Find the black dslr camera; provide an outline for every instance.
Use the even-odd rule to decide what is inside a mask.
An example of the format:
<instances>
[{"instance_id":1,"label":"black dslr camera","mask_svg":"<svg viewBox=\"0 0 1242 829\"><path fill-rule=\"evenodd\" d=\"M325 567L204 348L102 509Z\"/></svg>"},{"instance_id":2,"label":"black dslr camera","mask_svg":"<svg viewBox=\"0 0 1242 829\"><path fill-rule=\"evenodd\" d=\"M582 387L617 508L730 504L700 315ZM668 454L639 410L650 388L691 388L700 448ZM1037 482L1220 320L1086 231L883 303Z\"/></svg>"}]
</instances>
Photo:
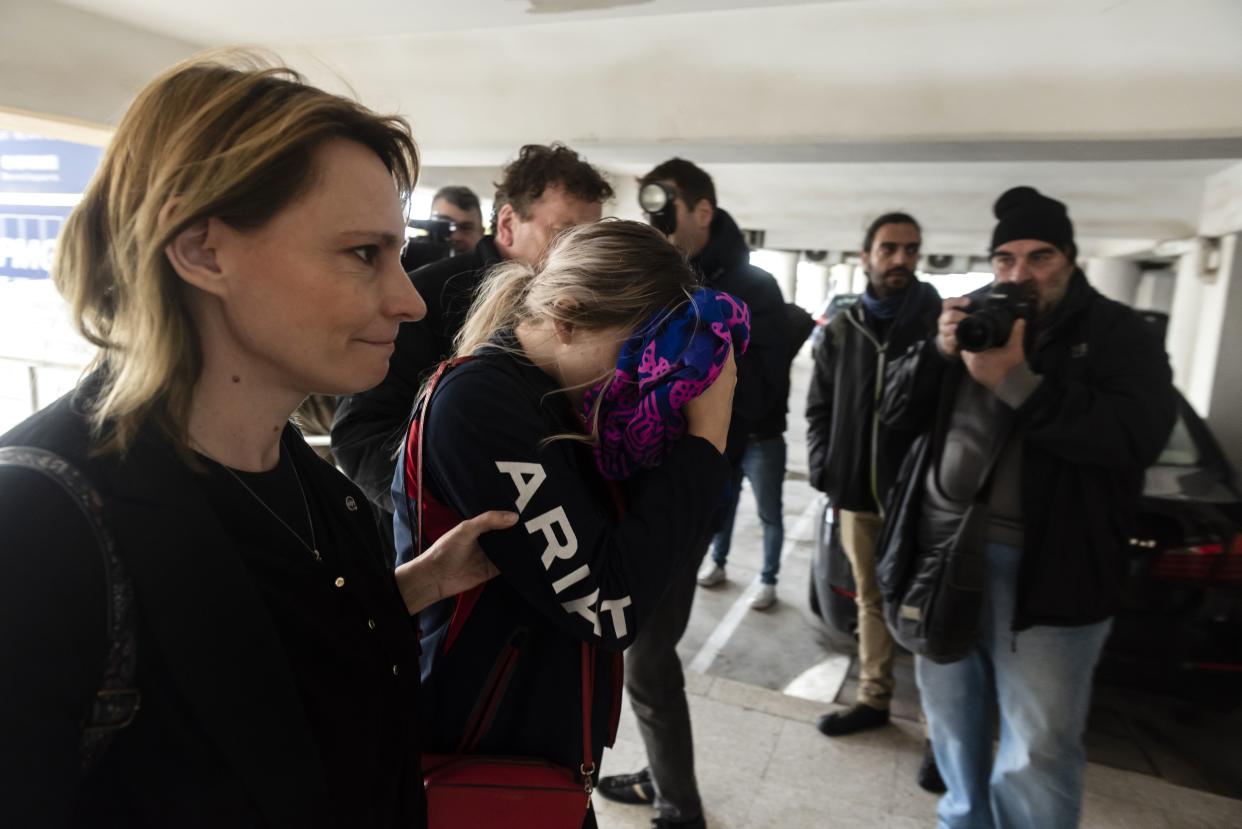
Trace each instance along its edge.
<instances>
[{"instance_id":1,"label":"black dslr camera","mask_svg":"<svg viewBox=\"0 0 1242 829\"><path fill-rule=\"evenodd\" d=\"M651 182L641 188L639 194L639 203L650 224L659 231L667 236L675 232L677 225L677 217L675 203L675 193L669 188L660 182Z\"/></svg>"},{"instance_id":2,"label":"black dslr camera","mask_svg":"<svg viewBox=\"0 0 1242 829\"><path fill-rule=\"evenodd\" d=\"M449 257L452 253L450 238L455 229L454 223L448 220L435 218L426 220L411 219L407 223L407 227L414 231L409 237L402 256L402 267L408 272L430 263Z\"/></svg>"},{"instance_id":3,"label":"black dslr camera","mask_svg":"<svg viewBox=\"0 0 1242 829\"><path fill-rule=\"evenodd\" d=\"M989 293L980 301L974 301L964 310L970 315L960 321L956 330L956 337L959 347L964 351L979 352L1006 345L1016 320L1021 319L1029 321L1035 317L1035 303L1025 290L1015 283L1001 283L993 286Z\"/></svg>"}]
</instances>

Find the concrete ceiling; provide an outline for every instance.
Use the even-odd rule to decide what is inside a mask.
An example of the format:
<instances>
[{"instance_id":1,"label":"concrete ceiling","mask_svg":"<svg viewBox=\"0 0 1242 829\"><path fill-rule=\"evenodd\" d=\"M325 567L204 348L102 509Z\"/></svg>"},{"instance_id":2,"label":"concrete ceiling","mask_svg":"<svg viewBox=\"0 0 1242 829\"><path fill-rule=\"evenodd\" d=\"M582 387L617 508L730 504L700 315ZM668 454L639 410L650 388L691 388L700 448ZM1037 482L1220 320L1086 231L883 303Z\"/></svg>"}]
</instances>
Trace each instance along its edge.
<instances>
[{"instance_id":1,"label":"concrete ceiling","mask_svg":"<svg viewBox=\"0 0 1242 829\"><path fill-rule=\"evenodd\" d=\"M559 22L599 21L627 17L713 12L752 8L822 4L827 0L447 0L352 0L345 9L338 0L213 0L211 4L171 3L166 0L62 0L63 4L130 23L135 26L179 38L188 36L203 43L234 43L330 41L346 38L374 38L464 30L501 28ZM835 0L856 3L870 0Z\"/></svg>"},{"instance_id":2,"label":"concrete ceiling","mask_svg":"<svg viewBox=\"0 0 1242 829\"><path fill-rule=\"evenodd\" d=\"M524 142L563 140L609 171L619 190L618 215L634 215L632 177L675 153L702 163L717 179L722 204L746 226L765 229L770 246L835 249L855 246L869 215L906 207L924 220L930 248L949 253L980 252L988 233L992 199L1013 184L1031 183L1068 202L1087 253L1136 253L1198 230L1207 179L1242 158L1242 3L1232 0L857 0L764 3L751 0L353 0L347 10L328 0L214 0L209 4L166 3L159 0L2 0L10 24L0 30L0 106L98 122L112 121L145 77L199 47L246 43L268 46L318 84L354 94L370 106L407 115L424 152L427 186L459 181L487 191L501 164Z\"/></svg>"}]
</instances>

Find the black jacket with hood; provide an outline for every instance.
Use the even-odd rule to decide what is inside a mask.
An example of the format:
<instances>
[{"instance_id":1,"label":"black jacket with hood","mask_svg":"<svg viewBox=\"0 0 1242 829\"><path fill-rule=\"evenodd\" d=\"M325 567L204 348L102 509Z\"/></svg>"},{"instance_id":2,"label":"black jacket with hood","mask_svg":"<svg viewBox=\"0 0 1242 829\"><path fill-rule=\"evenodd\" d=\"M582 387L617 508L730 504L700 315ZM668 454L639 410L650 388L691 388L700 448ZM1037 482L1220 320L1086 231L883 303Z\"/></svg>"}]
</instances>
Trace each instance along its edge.
<instances>
[{"instance_id":1,"label":"black jacket with hood","mask_svg":"<svg viewBox=\"0 0 1242 829\"><path fill-rule=\"evenodd\" d=\"M744 301L750 309L751 319L750 341L746 353L737 358L738 375L726 455L734 466L739 465L750 435L759 433L774 422L783 422L789 386L788 346L785 331L785 304L780 289L772 275L749 263L749 249L737 225L727 212L717 207L710 229L709 239L703 250L691 260L706 287L724 291Z\"/></svg>"},{"instance_id":2,"label":"black jacket with hood","mask_svg":"<svg viewBox=\"0 0 1242 829\"><path fill-rule=\"evenodd\" d=\"M521 357L494 347L484 347L469 361L446 372L415 422L423 431L423 519L430 532L433 513L469 516L495 509L518 511L518 525L481 536L480 545L501 574L470 593L438 602L422 612L422 740L430 753L493 753L539 757L576 769L582 761L581 643L596 645L591 743L596 767L618 717L622 677L620 655L652 613L674 575L706 540L710 523L723 501L730 468L708 441L687 435L658 467L638 473L613 492L599 475L591 448L580 440L548 438L581 432L582 422L550 376ZM410 559L412 506L396 512L399 558ZM617 498L627 506L618 516Z\"/></svg>"},{"instance_id":3,"label":"black jacket with hood","mask_svg":"<svg viewBox=\"0 0 1242 829\"><path fill-rule=\"evenodd\" d=\"M1076 270L1064 298L1046 322L1028 330L1027 363L1043 380L1016 411L1016 438L1022 440L1021 494L1023 509L1024 539L1012 629L1018 631L1037 625L1072 626L1094 623L1112 616L1119 603L1128 537L1147 467L1156 461L1173 427L1177 406L1168 359L1155 329L1128 307L1098 294ZM887 539L881 557L900 556L899 546L917 537L919 507L928 463L937 462L960 382L971 382L962 361L944 359L931 336L891 364L880 416L887 426L924 430L910 452L901 483L890 494Z\"/></svg>"},{"instance_id":4,"label":"black jacket with hood","mask_svg":"<svg viewBox=\"0 0 1242 829\"><path fill-rule=\"evenodd\" d=\"M809 474L811 486L830 495L837 507L856 512L877 512L917 431L909 428L881 428L876 405L882 393L886 362L934 333L942 305L938 292L930 284L913 281L896 316L880 336L869 323L862 301L836 314L814 351L814 369L807 402Z\"/></svg>"}]
</instances>

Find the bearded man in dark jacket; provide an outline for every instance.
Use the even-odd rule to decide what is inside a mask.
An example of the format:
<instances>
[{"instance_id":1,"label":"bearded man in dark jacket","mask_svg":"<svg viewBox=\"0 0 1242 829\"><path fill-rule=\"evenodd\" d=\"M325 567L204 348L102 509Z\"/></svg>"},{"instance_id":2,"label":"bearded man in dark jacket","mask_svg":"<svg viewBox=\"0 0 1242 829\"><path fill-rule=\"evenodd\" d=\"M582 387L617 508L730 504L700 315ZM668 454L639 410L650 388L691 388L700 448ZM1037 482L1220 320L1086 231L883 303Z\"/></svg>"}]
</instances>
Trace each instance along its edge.
<instances>
[{"instance_id":1,"label":"bearded man in dark jacket","mask_svg":"<svg viewBox=\"0 0 1242 829\"><path fill-rule=\"evenodd\" d=\"M892 365L882 409L883 422L896 428L935 424L911 449L910 473L890 500L892 525L882 570L899 541L913 539L921 551L951 542L972 502L986 505L986 518L961 548L981 555L986 575L975 645L963 659L943 665L918 657L916 674L939 769L948 789L938 808L941 827L1067 827L1079 824L1085 754L1082 743L1094 670L1119 602L1128 533L1147 469L1165 445L1175 420L1176 402L1168 359L1155 330L1131 309L1098 294L1077 266L1073 230L1065 205L1026 186L1003 193L994 208L998 222L990 245L997 288L1014 289L1034 306L1031 321L1019 319L994 342L976 341L961 325L973 303L996 294L991 289L945 302L936 334ZM993 761L990 709L999 710L1001 743Z\"/></svg>"},{"instance_id":2,"label":"bearded man in dark jacket","mask_svg":"<svg viewBox=\"0 0 1242 829\"><path fill-rule=\"evenodd\" d=\"M650 221L687 255L706 287L722 290L746 302L751 314L750 342L745 355L737 355L738 376L725 456L737 472L750 438L772 415L775 406L784 407L788 388L786 313L782 295L773 275L749 264L749 249L734 219L718 207L712 177L691 162L676 157L657 166L640 180L640 188L657 184L666 196L665 209L655 216L644 202ZM696 582L696 573L706 553L709 539L705 537L685 568L674 574L662 601L626 653L626 687L647 752L649 767L636 773L602 778L597 789L606 798L632 803L653 802L657 812L654 827L705 827L694 767L692 736L682 668L675 648L688 623Z\"/></svg>"},{"instance_id":3,"label":"bearded man in dark jacket","mask_svg":"<svg viewBox=\"0 0 1242 829\"><path fill-rule=\"evenodd\" d=\"M880 429L877 406L887 361L933 334L942 303L934 287L919 281L914 274L921 251L921 230L915 218L903 213L889 213L874 219L865 236L860 259L869 281L860 302L836 314L814 352L814 371L807 400L808 458L811 485L830 496L839 511L841 544L854 572L858 613L860 680L856 705L844 711L825 714L817 725L826 736L838 736L887 724L893 687L893 642L883 618L883 599L876 579L875 548L882 526L881 512L885 494L916 433L908 429Z\"/></svg>"}]
</instances>

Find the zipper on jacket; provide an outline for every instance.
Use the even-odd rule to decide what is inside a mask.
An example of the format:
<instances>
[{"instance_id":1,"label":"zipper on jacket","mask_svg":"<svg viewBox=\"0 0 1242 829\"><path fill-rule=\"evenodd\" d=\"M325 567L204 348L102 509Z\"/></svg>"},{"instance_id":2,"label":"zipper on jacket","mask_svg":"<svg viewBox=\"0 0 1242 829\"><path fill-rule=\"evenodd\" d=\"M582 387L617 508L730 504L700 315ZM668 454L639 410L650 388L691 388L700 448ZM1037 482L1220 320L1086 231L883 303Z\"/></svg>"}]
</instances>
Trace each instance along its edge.
<instances>
[{"instance_id":1,"label":"zipper on jacket","mask_svg":"<svg viewBox=\"0 0 1242 829\"><path fill-rule=\"evenodd\" d=\"M878 483L878 457L879 411L883 390L886 357L887 341L882 343L866 326L846 311L847 318L873 345L876 350L877 358L872 417L871 422L870 471L869 480L871 492L880 518L884 519L884 506L879 494Z\"/></svg>"}]
</instances>

